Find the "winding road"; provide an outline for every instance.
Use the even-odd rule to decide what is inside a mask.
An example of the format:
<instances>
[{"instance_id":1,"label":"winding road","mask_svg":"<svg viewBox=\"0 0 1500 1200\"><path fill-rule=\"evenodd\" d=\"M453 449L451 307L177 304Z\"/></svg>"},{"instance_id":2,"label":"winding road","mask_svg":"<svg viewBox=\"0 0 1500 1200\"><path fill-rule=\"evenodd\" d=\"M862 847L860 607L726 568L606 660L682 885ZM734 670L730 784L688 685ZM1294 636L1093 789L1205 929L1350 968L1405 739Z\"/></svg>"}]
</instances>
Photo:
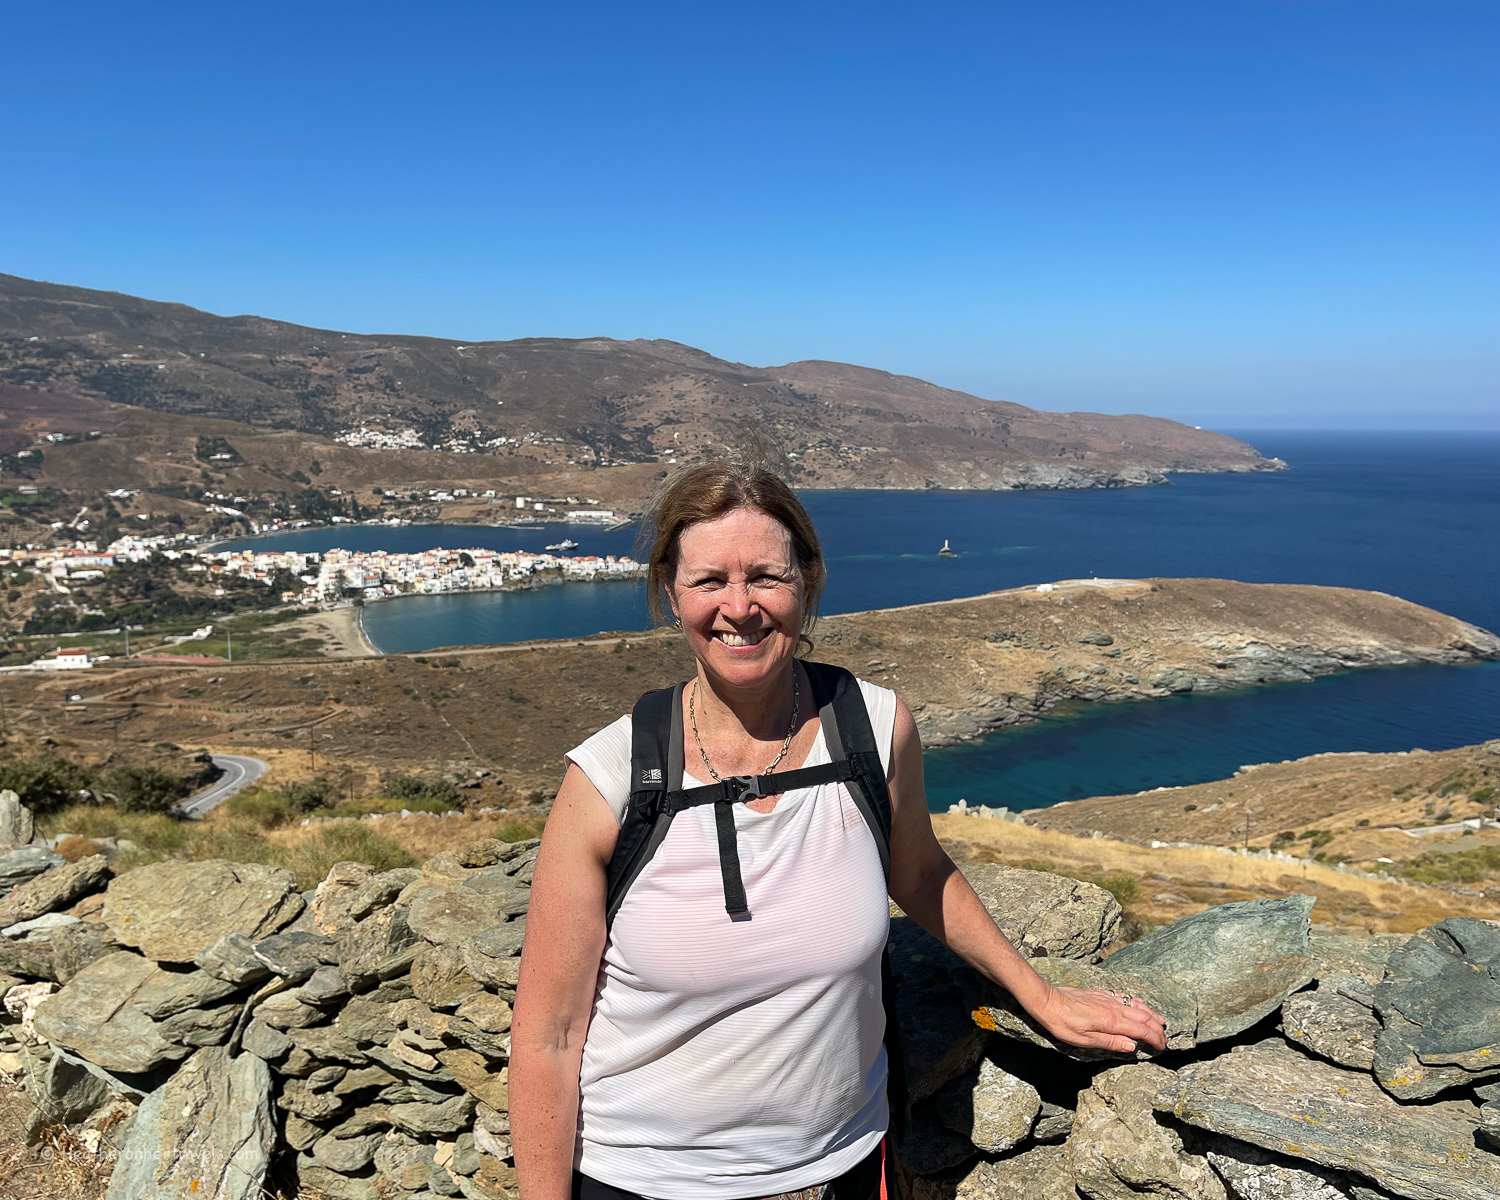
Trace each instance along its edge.
<instances>
[{"instance_id":1,"label":"winding road","mask_svg":"<svg viewBox=\"0 0 1500 1200\"><path fill-rule=\"evenodd\" d=\"M270 764L252 757L226 754L212 754L212 761L225 772L215 783L184 800L177 806L177 811L186 817L198 818L265 774Z\"/></svg>"}]
</instances>

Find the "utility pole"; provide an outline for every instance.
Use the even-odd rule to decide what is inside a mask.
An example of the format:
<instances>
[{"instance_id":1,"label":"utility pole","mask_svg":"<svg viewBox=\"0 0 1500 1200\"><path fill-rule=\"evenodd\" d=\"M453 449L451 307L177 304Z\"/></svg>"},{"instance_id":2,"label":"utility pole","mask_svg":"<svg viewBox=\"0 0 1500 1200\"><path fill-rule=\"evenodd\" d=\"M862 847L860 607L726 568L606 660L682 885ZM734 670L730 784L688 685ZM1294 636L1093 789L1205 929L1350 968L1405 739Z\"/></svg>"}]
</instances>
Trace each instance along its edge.
<instances>
[{"instance_id":1,"label":"utility pole","mask_svg":"<svg viewBox=\"0 0 1500 1200\"><path fill-rule=\"evenodd\" d=\"M231 664L233 660L232 655L232 631L226 630L227 658Z\"/></svg>"},{"instance_id":2,"label":"utility pole","mask_svg":"<svg viewBox=\"0 0 1500 1200\"><path fill-rule=\"evenodd\" d=\"M1245 828L1244 837L1244 847L1247 852L1251 828L1253 824L1253 810L1247 808L1244 824Z\"/></svg>"}]
</instances>

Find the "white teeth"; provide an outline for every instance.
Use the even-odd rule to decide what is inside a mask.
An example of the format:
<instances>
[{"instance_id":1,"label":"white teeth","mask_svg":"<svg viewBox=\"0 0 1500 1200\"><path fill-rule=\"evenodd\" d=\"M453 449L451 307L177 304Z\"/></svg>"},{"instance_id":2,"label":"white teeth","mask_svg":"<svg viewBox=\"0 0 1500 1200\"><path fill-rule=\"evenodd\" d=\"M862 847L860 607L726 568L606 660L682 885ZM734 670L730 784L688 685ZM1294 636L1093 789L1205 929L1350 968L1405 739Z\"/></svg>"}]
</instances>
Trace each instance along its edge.
<instances>
[{"instance_id":1,"label":"white teeth","mask_svg":"<svg viewBox=\"0 0 1500 1200\"><path fill-rule=\"evenodd\" d=\"M766 637L766 632L762 631L752 634L744 635L721 631L716 635L721 642L728 646L735 647L745 647L757 645Z\"/></svg>"}]
</instances>

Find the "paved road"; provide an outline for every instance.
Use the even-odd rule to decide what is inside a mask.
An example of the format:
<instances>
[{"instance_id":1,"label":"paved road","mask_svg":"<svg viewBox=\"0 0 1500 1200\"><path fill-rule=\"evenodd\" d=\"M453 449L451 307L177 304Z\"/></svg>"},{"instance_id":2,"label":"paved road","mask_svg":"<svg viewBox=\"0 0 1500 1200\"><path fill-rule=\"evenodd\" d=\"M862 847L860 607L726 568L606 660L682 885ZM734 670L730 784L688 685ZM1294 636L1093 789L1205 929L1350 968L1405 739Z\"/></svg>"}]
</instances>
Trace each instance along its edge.
<instances>
[{"instance_id":1,"label":"paved road","mask_svg":"<svg viewBox=\"0 0 1500 1200\"><path fill-rule=\"evenodd\" d=\"M225 772L218 781L178 804L178 811L187 816L197 818L224 801L248 784L263 776L269 768L269 764L261 760L245 756L222 754L213 754L212 761Z\"/></svg>"}]
</instances>

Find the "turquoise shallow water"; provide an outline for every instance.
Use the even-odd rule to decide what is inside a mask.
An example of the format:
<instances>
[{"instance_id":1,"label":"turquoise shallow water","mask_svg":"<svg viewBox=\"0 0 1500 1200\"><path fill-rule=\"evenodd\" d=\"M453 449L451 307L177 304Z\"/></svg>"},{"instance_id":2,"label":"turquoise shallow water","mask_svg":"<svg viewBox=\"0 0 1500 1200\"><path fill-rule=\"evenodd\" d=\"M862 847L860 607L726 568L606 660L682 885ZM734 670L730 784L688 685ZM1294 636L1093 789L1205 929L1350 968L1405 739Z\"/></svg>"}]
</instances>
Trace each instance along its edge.
<instances>
[{"instance_id":1,"label":"turquoise shallow water","mask_svg":"<svg viewBox=\"0 0 1500 1200\"><path fill-rule=\"evenodd\" d=\"M950 598L1075 576L1214 576L1252 581L1332 584L1388 591L1492 629L1500 629L1500 435L1254 433L1245 435L1265 453L1286 458L1294 470L1280 474L1178 476L1166 487L1072 492L950 493L812 492L804 496L823 537L831 574L823 611L842 612ZM1093 706L928 756L929 791L935 808L957 799L1031 808L1063 799L1223 777L1240 765L1332 750L1438 749L1500 736L1500 668L1481 666L1360 671L1307 684L1130 705ZM385 651L645 628L644 591L638 583L556 586L532 592L412 598L369 606L364 617L367 634ZM403 529L317 530L259 540L259 544L414 550L437 545L539 549L568 531L586 553L627 553L634 534L549 526L526 530L414 526ZM959 554L940 560L934 552L946 537Z\"/></svg>"}]
</instances>

